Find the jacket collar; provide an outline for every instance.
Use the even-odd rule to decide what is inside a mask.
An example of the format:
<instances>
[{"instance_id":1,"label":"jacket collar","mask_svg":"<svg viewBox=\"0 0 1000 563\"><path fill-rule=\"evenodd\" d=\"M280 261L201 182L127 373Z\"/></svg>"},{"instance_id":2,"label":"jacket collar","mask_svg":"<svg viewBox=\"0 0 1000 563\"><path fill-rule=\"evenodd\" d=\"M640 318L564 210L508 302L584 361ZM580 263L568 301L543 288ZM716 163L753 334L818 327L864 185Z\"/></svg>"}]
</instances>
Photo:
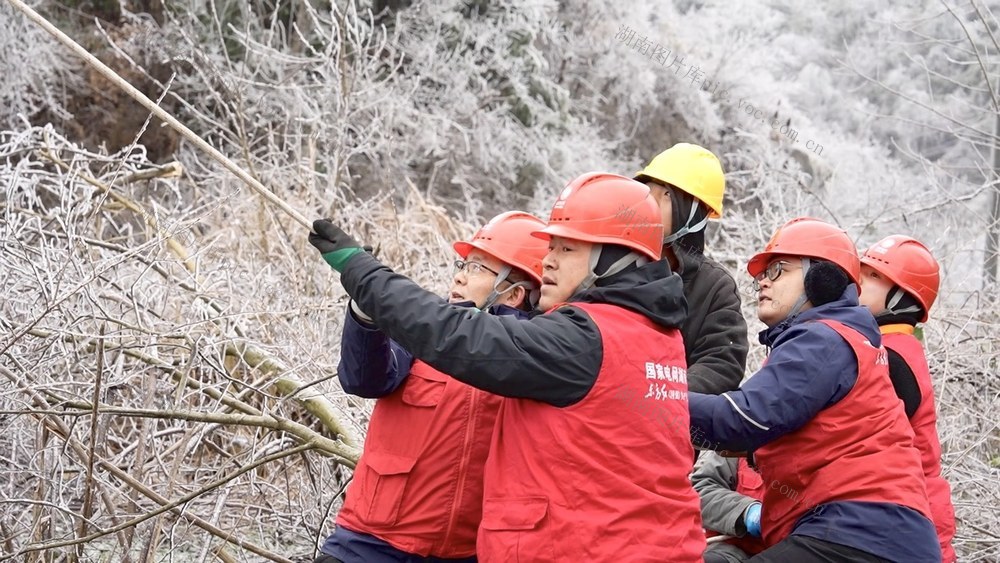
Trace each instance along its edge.
<instances>
[{"instance_id":1,"label":"jacket collar","mask_svg":"<svg viewBox=\"0 0 1000 563\"><path fill-rule=\"evenodd\" d=\"M500 304L502 305L494 305L488 308L487 312L494 315L501 316L514 316L519 319L525 319L529 317L529 313L525 311L516 308ZM463 301L454 303L452 305L473 309L480 312L480 310L475 307L474 301Z\"/></svg>"}]
</instances>

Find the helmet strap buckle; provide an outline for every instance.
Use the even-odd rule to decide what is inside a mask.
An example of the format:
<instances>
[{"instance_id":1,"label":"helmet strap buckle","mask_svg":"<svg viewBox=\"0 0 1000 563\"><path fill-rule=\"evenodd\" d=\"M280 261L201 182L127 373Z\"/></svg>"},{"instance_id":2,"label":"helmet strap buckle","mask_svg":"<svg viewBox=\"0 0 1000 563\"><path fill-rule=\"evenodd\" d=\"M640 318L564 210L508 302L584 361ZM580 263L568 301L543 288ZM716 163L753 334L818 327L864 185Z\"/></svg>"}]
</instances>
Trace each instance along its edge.
<instances>
[{"instance_id":1,"label":"helmet strap buckle","mask_svg":"<svg viewBox=\"0 0 1000 563\"><path fill-rule=\"evenodd\" d=\"M650 262L649 258L635 251L631 251L610 265L604 273L598 275L595 271L600 260L604 245L602 244L594 244L590 252L588 274L573 293L590 289L597 281L614 275L620 272L633 263L638 267L644 266Z\"/></svg>"},{"instance_id":2,"label":"helmet strap buckle","mask_svg":"<svg viewBox=\"0 0 1000 563\"><path fill-rule=\"evenodd\" d=\"M492 290L485 300L483 306L479 309L485 310L494 305L500 296L512 290L518 284L514 284L510 287L502 291L498 291L498 287L507 279L512 270L510 265L504 264L498 273L494 282Z\"/></svg>"},{"instance_id":3,"label":"helmet strap buckle","mask_svg":"<svg viewBox=\"0 0 1000 563\"><path fill-rule=\"evenodd\" d=\"M901 309L895 309L895 308L906 294L900 287L896 286L887 303L886 308L880 315L894 315L903 314L922 311L919 306L911 306Z\"/></svg>"},{"instance_id":4,"label":"helmet strap buckle","mask_svg":"<svg viewBox=\"0 0 1000 563\"><path fill-rule=\"evenodd\" d=\"M707 214L701 221L694 225L690 225L697 213L699 205L699 201L693 200L691 206L689 216L684 226L677 231L663 238L663 244L668 245L688 234L699 232L705 228L708 222Z\"/></svg>"}]
</instances>

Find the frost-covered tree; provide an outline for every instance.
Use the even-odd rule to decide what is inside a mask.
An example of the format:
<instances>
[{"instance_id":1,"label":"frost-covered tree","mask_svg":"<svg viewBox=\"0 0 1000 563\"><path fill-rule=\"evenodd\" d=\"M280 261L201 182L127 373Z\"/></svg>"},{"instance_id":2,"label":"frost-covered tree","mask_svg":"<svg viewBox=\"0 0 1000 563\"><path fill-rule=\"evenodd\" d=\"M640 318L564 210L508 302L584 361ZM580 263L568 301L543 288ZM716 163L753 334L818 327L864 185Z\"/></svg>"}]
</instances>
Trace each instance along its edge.
<instances>
[{"instance_id":1,"label":"frost-covered tree","mask_svg":"<svg viewBox=\"0 0 1000 563\"><path fill-rule=\"evenodd\" d=\"M67 101L83 85L79 77L81 62L68 56L65 50L45 32L19 15L9 3L3 2L0 6L0 88L0 129L22 128L28 120L68 118Z\"/></svg>"},{"instance_id":2,"label":"frost-covered tree","mask_svg":"<svg viewBox=\"0 0 1000 563\"><path fill-rule=\"evenodd\" d=\"M723 159L728 185L724 216L708 230L708 251L733 270L745 291L745 316L757 327L745 261L790 217L812 215L835 221L863 246L893 232L926 240L945 266L944 290L924 332L938 392L946 474L955 485L963 560L995 560L998 514L980 507L997 505L996 381L996 311L979 300L986 208L995 107L983 76L996 76L995 12L978 3L959 8L926 0L897 7L873 1L805 6L790 0L771 1L429 0L126 0L122 2L38 3L47 16L306 216L331 216L375 249L383 261L435 291L446 286L451 242L497 211L520 207L543 215L565 181L590 169L631 174L653 155L681 140L706 145ZM73 544L79 560L99 551L117 560L169 552L204 559L306 559L329 524L372 404L344 396L334 377L344 296L328 268L313 256L300 226L267 206L214 161L168 130L0 2L0 66L14 73L2 90L0 257L0 410L12 413L0 443L2 459L32 472L1 473L0 536L7 551L58 549ZM119 514L153 515L129 528Z\"/></svg>"}]
</instances>

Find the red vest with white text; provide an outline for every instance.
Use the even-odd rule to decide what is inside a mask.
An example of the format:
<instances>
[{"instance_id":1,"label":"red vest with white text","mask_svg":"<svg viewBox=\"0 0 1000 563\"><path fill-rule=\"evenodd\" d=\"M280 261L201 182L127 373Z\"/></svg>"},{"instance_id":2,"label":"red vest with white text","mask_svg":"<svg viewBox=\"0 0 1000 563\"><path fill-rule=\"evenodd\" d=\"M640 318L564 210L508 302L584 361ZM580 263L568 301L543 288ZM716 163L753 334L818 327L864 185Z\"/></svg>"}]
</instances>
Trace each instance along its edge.
<instances>
[{"instance_id":1,"label":"red vest with white text","mask_svg":"<svg viewBox=\"0 0 1000 563\"><path fill-rule=\"evenodd\" d=\"M475 554L477 530L482 516L483 469L501 399L455 380L420 361L415 361L407 378L397 390L377 401L370 422L363 453L358 463L342 509L338 515L337 524L353 531L373 535L408 553L445 558L469 557Z\"/></svg>"},{"instance_id":2,"label":"red vest with white text","mask_svg":"<svg viewBox=\"0 0 1000 563\"><path fill-rule=\"evenodd\" d=\"M824 320L819 321L835 330L852 348L858 361L858 377L852 389L837 403L823 410L800 429L777 439L756 450L755 456L765 487L762 515L762 531L766 545L773 545L789 535L798 519L811 509L821 504L842 501L893 503L911 508L930 518L919 453L913 445L913 433L889 379L887 355L883 348L874 346L858 332L840 323Z\"/></svg>"},{"instance_id":3,"label":"red vest with white text","mask_svg":"<svg viewBox=\"0 0 1000 563\"><path fill-rule=\"evenodd\" d=\"M915 435L915 445L920 453L932 518L936 528L943 554L943 563L952 563L957 559L952 544L952 539L955 533L955 520L950 485L941 475L941 448L936 427L936 414L935 399L929 370L921 343L913 335L913 326L905 325L888 325L880 327L883 332L883 345L899 354L914 374L921 396L919 407L909 420Z\"/></svg>"},{"instance_id":4,"label":"red vest with white text","mask_svg":"<svg viewBox=\"0 0 1000 563\"><path fill-rule=\"evenodd\" d=\"M478 541L478 557L482 563L595 561L660 562L700 561L705 545L700 518L700 501L689 480L693 457L688 409L685 354L679 330L659 327L638 313L607 304L572 303L591 317L602 335L603 362L595 384L582 400L563 409L535 400L506 399L502 405L485 474L484 508Z\"/></svg>"}]
</instances>

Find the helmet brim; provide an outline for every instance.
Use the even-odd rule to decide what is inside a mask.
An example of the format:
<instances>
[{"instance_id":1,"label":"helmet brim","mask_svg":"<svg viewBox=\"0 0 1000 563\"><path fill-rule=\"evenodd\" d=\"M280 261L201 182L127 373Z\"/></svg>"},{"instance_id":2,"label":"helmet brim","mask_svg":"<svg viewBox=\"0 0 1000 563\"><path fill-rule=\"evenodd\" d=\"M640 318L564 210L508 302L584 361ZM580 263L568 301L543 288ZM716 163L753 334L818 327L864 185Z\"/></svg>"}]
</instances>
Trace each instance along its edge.
<instances>
[{"instance_id":1,"label":"helmet brim","mask_svg":"<svg viewBox=\"0 0 1000 563\"><path fill-rule=\"evenodd\" d=\"M458 241L453 244L453 248L459 256L463 259L467 258L467 257L472 250L478 248L473 243L466 241Z\"/></svg>"},{"instance_id":2,"label":"helmet brim","mask_svg":"<svg viewBox=\"0 0 1000 563\"><path fill-rule=\"evenodd\" d=\"M555 224L547 226L546 228L532 233L533 236L547 240L551 240L552 237L558 237L586 242L594 244L612 244L627 247L648 257L653 260L658 260L662 257L657 253L653 253L650 249L634 244L629 244L617 237L608 237L589 234L567 226Z\"/></svg>"},{"instance_id":3,"label":"helmet brim","mask_svg":"<svg viewBox=\"0 0 1000 563\"><path fill-rule=\"evenodd\" d=\"M747 272L754 278L766 269L767 265L772 261L774 257L787 256L798 258L806 258L833 262L830 258L820 255L814 255L802 253L764 251L755 255L747 262ZM860 280L855 278L851 273L838 264L834 263L844 271L851 283L854 283L860 290Z\"/></svg>"},{"instance_id":4,"label":"helmet brim","mask_svg":"<svg viewBox=\"0 0 1000 563\"><path fill-rule=\"evenodd\" d=\"M633 178L635 180L645 185L647 182L651 181L661 185L669 185L687 193L697 201L701 203L708 211L707 217L711 220L717 220L721 218L720 212L715 208L688 191L674 183L668 180L652 176L640 170Z\"/></svg>"},{"instance_id":5,"label":"helmet brim","mask_svg":"<svg viewBox=\"0 0 1000 563\"><path fill-rule=\"evenodd\" d=\"M493 252L474 242L462 241L453 242L453 248L464 261L473 250L478 250L508 266L515 268L521 271L537 284L542 284L542 277L532 269L530 264L523 263L520 261L508 261L498 256Z\"/></svg>"},{"instance_id":6,"label":"helmet brim","mask_svg":"<svg viewBox=\"0 0 1000 563\"><path fill-rule=\"evenodd\" d=\"M751 257L747 264L747 270L751 277L755 277L765 270L772 257L780 254L769 252L760 252Z\"/></svg>"}]
</instances>

